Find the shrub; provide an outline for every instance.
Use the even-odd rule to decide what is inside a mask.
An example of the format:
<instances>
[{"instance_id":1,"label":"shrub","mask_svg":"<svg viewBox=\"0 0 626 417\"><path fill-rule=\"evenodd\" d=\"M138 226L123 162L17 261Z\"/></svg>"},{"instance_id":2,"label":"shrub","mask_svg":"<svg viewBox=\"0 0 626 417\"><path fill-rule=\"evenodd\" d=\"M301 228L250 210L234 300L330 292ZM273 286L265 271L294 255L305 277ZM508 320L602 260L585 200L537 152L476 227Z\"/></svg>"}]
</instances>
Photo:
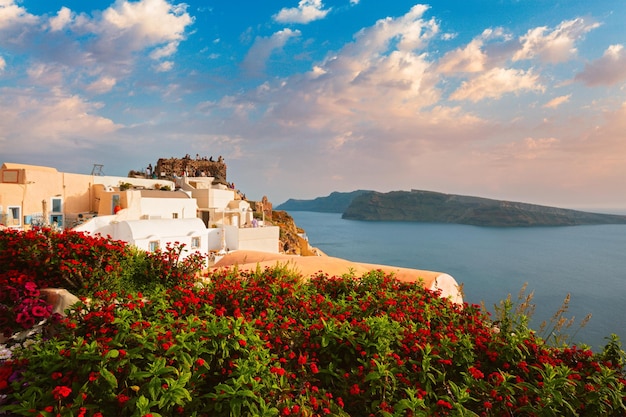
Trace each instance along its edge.
<instances>
[{"instance_id":1,"label":"shrub","mask_svg":"<svg viewBox=\"0 0 626 417\"><path fill-rule=\"evenodd\" d=\"M0 274L10 271L18 271L29 276L41 288L65 288L79 296L91 296L95 291L106 290L114 292L127 291L139 291L148 292L161 285L169 286L189 283L195 280L195 275L204 265L204 257L197 252L182 259L182 253L186 250L183 244L167 245L166 250L148 253L126 243L99 236L93 236L80 232L66 231L59 233L47 227L24 232L10 229L0 230Z\"/></svg>"},{"instance_id":2,"label":"shrub","mask_svg":"<svg viewBox=\"0 0 626 417\"><path fill-rule=\"evenodd\" d=\"M82 301L52 331L26 346L17 344L0 358L0 411L14 415L71 416L236 416L240 415L469 416L622 416L626 414L624 354L617 338L611 339L604 350L598 354L583 346L550 346L509 309L504 318L507 327L497 327L479 305L455 305L415 283L402 283L376 270L362 277L318 275L307 281L285 268L275 267L253 271L217 270L205 277L202 284L189 285L196 274L176 273L150 293L93 291L90 302ZM176 265L176 252L163 259Z\"/></svg>"}]
</instances>

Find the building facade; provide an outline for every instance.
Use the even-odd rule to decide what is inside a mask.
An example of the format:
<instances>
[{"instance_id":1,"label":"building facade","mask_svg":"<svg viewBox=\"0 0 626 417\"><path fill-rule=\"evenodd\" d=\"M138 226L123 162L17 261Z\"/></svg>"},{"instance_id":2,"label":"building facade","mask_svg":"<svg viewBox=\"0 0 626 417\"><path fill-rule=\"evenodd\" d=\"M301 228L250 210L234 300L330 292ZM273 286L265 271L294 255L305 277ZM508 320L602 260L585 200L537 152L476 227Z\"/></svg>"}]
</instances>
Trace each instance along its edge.
<instances>
[{"instance_id":1,"label":"building facade","mask_svg":"<svg viewBox=\"0 0 626 417\"><path fill-rule=\"evenodd\" d=\"M177 177L172 181L161 178L142 178L89 175L59 172L55 168L9 163L4 163L0 169L0 227L23 229L42 226L56 227L60 230L71 229L92 234L99 234L127 242L147 251L163 248L169 243L184 243L187 248L203 253L222 252L239 249L249 249L279 253L279 230L278 226L250 227L258 224L249 203L241 198L238 192L221 182L215 182L212 177Z\"/></svg>"}]
</instances>

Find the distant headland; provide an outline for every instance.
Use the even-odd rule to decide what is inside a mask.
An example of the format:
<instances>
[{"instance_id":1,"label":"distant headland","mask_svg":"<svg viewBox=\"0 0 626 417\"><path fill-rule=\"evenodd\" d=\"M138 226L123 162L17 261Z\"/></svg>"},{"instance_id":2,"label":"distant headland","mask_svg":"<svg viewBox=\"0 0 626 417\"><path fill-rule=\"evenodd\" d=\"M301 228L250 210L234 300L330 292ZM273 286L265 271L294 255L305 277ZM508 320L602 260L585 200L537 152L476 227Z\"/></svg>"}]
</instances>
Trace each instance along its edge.
<instances>
[{"instance_id":1,"label":"distant headland","mask_svg":"<svg viewBox=\"0 0 626 417\"><path fill-rule=\"evenodd\" d=\"M570 226L577 225L626 224L626 216L622 215L596 213L524 203L419 190L399 191L384 193L373 191L359 190L345 193L335 192L326 197L321 197L311 200L298 200L290 199L276 207L277 210L327 212L341 213L344 219L371 221L400 221L461 224L496 227Z\"/></svg>"}]
</instances>

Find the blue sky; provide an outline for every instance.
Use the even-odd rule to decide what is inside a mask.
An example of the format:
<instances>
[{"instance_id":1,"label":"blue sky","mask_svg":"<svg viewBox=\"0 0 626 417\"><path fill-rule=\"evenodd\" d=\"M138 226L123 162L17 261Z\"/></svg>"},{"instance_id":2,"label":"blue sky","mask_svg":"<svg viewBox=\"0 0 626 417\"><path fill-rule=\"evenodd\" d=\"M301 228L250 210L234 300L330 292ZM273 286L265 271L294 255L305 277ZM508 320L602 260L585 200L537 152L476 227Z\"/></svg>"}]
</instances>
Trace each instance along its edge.
<instances>
[{"instance_id":1,"label":"blue sky","mask_svg":"<svg viewBox=\"0 0 626 417\"><path fill-rule=\"evenodd\" d=\"M367 189L382 191L420 189L575 208L626 208L626 4L621 0L586 1L530 0L440 0L432 3L368 0L240 2L234 1L87 1L0 0L0 161L50 166L66 172L89 173L94 163L103 164L106 175L124 175L166 156L224 156L230 180L252 200L266 196L277 205L289 198L312 198L336 191Z\"/></svg>"}]
</instances>

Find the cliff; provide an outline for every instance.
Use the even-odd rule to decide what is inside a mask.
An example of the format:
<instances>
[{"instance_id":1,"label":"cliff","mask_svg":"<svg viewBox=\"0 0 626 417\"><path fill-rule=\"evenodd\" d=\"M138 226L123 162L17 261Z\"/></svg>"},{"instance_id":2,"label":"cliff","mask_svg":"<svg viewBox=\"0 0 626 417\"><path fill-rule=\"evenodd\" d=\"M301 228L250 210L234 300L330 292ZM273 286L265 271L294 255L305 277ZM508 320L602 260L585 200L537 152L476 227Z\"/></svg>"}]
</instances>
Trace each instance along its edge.
<instances>
[{"instance_id":1,"label":"cliff","mask_svg":"<svg viewBox=\"0 0 626 417\"><path fill-rule=\"evenodd\" d=\"M294 255L309 256L323 255L319 249L310 246L308 241L302 236L305 234L303 229L299 228L291 216L286 211L272 211L271 223L280 227L279 243L280 245L281 253Z\"/></svg>"},{"instance_id":2,"label":"cliff","mask_svg":"<svg viewBox=\"0 0 626 417\"><path fill-rule=\"evenodd\" d=\"M594 213L545 206L475 197L416 190L409 191L396 191L387 193L371 192L362 194L354 198L341 217L346 219L376 221L407 221L441 223L452 223L482 226L511 227L584 225L599 224L626 224L626 216Z\"/></svg>"},{"instance_id":3,"label":"cliff","mask_svg":"<svg viewBox=\"0 0 626 417\"><path fill-rule=\"evenodd\" d=\"M372 192L365 190L356 190L358 191L346 192L333 192L328 196L322 197L318 197L312 200L304 200L290 199L276 207L277 210L296 211L308 211L334 213L343 213L348 207L355 197Z\"/></svg>"}]
</instances>

